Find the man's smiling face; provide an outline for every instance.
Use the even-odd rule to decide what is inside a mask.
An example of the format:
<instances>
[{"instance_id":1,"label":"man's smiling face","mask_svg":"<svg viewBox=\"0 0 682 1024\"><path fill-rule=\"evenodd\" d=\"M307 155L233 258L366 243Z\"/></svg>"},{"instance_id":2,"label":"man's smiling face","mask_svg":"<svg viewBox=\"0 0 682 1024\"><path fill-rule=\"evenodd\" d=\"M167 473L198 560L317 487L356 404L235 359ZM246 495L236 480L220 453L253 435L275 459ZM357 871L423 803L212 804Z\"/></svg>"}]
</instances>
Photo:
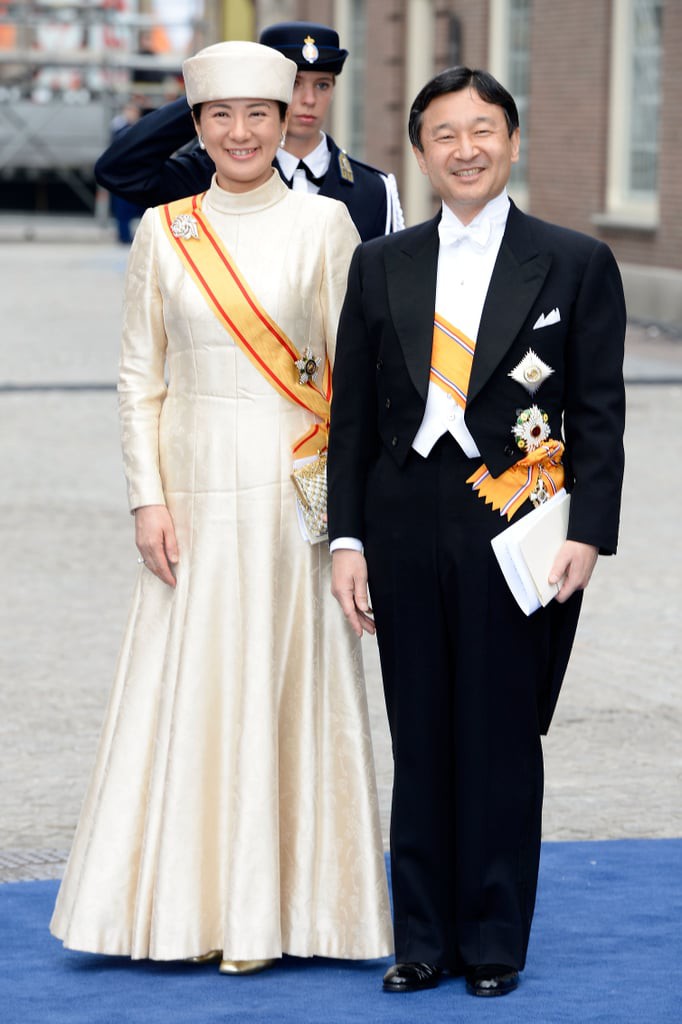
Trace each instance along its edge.
<instances>
[{"instance_id":1,"label":"man's smiling face","mask_svg":"<svg viewBox=\"0 0 682 1024\"><path fill-rule=\"evenodd\" d=\"M422 150L412 147L423 174L428 176L433 188L462 223L468 224L489 201L501 193L508 181L512 164L518 160L520 136L518 128L510 134L503 107L484 101L472 87L444 94L431 101L423 113L420 136Z\"/></svg>"}]
</instances>

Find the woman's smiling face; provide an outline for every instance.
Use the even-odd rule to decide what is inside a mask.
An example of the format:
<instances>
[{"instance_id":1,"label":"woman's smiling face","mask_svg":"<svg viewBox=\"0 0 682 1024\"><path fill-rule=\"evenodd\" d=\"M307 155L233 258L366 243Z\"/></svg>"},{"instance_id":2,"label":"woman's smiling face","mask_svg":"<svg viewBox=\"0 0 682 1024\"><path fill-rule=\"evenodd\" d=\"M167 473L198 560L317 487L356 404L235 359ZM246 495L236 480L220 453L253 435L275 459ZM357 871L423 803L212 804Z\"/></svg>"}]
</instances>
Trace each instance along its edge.
<instances>
[{"instance_id":1,"label":"woman's smiling face","mask_svg":"<svg viewBox=\"0 0 682 1024\"><path fill-rule=\"evenodd\" d=\"M256 188L268 180L272 172L272 163L286 127L286 120L281 120L279 104L274 100L242 98L209 101L202 104L196 133L203 139L206 151L216 165L217 184L228 192L245 192Z\"/></svg>"}]
</instances>

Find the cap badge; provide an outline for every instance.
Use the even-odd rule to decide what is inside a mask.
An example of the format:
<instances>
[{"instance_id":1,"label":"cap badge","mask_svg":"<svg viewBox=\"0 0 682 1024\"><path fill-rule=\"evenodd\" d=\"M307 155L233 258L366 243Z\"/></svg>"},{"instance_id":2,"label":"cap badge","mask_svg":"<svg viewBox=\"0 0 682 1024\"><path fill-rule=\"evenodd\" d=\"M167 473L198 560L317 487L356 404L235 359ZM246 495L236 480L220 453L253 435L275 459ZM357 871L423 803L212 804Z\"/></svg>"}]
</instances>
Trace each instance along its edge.
<instances>
[{"instance_id":1,"label":"cap badge","mask_svg":"<svg viewBox=\"0 0 682 1024\"><path fill-rule=\"evenodd\" d=\"M352 184L354 183L354 176L349 157L344 151L340 151L338 158L339 168L342 179Z\"/></svg>"},{"instance_id":2,"label":"cap badge","mask_svg":"<svg viewBox=\"0 0 682 1024\"><path fill-rule=\"evenodd\" d=\"M534 395L541 385L555 371L547 364L530 348L524 357L508 375L510 377L523 386L530 395Z\"/></svg>"},{"instance_id":3,"label":"cap badge","mask_svg":"<svg viewBox=\"0 0 682 1024\"><path fill-rule=\"evenodd\" d=\"M315 39L309 35L304 40L304 45L301 52L304 59L309 63L314 64L319 58L319 51L315 44Z\"/></svg>"},{"instance_id":4,"label":"cap badge","mask_svg":"<svg viewBox=\"0 0 682 1024\"><path fill-rule=\"evenodd\" d=\"M174 237L188 239L199 239L198 223L195 217L190 214L179 214L172 222L170 228Z\"/></svg>"},{"instance_id":5,"label":"cap badge","mask_svg":"<svg viewBox=\"0 0 682 1024\"><path fill-rule=\"evenodd\" d=\"M314 355L310 347L306 347L301 356L294 364L299 373L298 384L305 385L310 381L314 381L317 379L319 367L323 358Z\"/></svg>"}]
</instances>

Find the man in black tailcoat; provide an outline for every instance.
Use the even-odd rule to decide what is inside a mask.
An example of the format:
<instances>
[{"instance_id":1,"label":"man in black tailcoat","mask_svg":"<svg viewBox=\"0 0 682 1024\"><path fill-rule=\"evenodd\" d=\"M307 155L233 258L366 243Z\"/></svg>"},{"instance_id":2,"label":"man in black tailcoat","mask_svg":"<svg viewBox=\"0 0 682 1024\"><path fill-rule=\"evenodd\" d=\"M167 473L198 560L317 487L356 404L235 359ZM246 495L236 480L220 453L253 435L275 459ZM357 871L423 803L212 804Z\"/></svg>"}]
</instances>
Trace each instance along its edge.
<instances>
[{"instance_id":1,"label":"man in black tailcoat","mask_svg":"<svg viewBox=\"0 0 682 1024\"><path fill-rule=\"evenodd\" d=\"M299 69L289 110L289 123L284 144L278 151L274 164L289 187L333 197L346 205L363 241L403 228L404 224L395 178L347 155L322 128L334 91L336 77L341 71L349 51L340 48L338 34L330 27L309 22L283 22L264 29L258 42L278 50L296 63ZM154 206L206 190L215 168L207 153L199 148L189 107L183 96L147 115L124 136L115 139L94 165L97 183L119 197L144 206Z\"/></svg>"},{"instance_id":2,"label":"man in black tailcoat","mask_svg":"<svg viewBox=\"0 0 682 1024\"><path fill-rule=\"evenodd\" d=\"M468 990L478 996L504 995L516 988L525 960L534 907L540 850L543 773L541 735L549 726L573 640L582 594L599 555L616 551L623 466L624 390L622 372L625 312L620 274L609 248L593 238L526 216L508 199L506 187L520 144L517 108L511 95L488 73L453 67L426 84L410 112L410 137L418 163L444 202L434 220L357 248L338 332L329 451L329 530L333 554L333 590L356 634L376 627L395 763L391 845L396 961L384 977L384 989L400 993L434 986L444 971L465 974ZM515 602L490 547L492 538L563 485L571 494L568 537L555 558L549 579L561 585L556 599L527 618Z\"/></svg>"}]
</instances>

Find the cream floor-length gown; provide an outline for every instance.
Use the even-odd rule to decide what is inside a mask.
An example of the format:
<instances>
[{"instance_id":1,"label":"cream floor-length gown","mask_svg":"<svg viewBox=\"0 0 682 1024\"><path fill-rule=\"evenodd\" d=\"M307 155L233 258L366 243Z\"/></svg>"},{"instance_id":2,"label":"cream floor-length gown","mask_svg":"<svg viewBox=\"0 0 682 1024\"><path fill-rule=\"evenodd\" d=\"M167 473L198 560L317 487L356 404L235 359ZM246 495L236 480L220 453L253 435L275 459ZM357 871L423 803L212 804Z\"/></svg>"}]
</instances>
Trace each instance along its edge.
<instances>
[{"instance_id":1,"label":"cream floor-length gown","mask_svg":"<svg viewBox=\"0 0 682 1024\"><path fill-rule=\"evenodd\" d=\"M131 252L127 281L120 383L122 440L131 507L166 502L174 519L180 552L175 591L141 568L95 764L50 928L71 949L162 960L181 959L221 948L226 959L276 958L283 954L369 959L389 954L392 944L369 724L360 649L330 593L330 557L325 543L310 546L299 535L291 475L291 445L313 423L312 415L281 397L247 359L212 313L163 230L158 209L144 215ZM344 206L332 200L290 192L275 173L266 184L247 194L226 193L213 182L202 209L261 303L297 346L331 358L350 256L359 238Z\"/></svg>"}]
</instances>

